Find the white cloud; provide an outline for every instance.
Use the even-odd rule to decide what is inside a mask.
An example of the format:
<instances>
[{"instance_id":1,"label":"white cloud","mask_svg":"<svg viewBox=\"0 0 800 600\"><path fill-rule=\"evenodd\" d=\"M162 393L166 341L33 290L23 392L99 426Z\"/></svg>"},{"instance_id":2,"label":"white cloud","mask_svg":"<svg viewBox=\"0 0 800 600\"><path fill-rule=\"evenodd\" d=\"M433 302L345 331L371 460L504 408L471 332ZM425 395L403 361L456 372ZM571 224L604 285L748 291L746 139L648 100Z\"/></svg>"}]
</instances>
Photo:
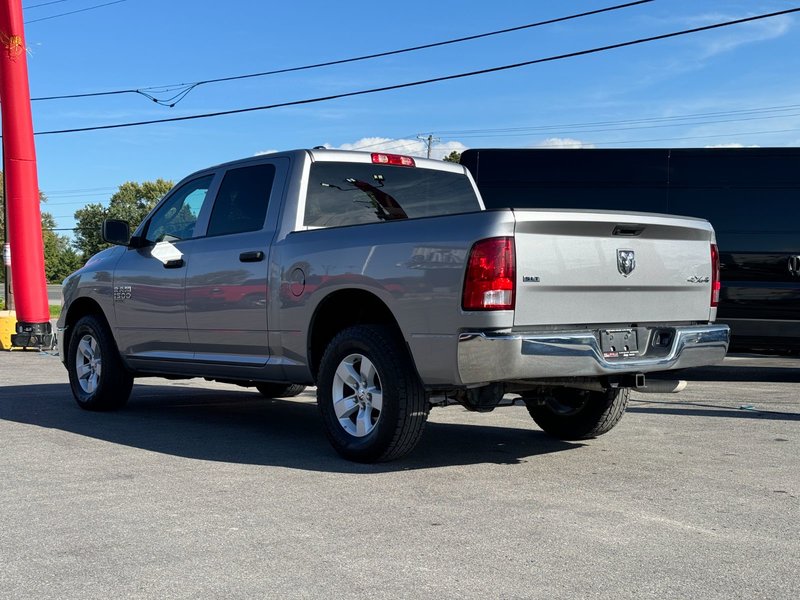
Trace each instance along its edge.
<instances>
[{"instance_id":1,"label":"white cloud","mask_svg":"<svg viewBox=\"0 0 800 600\"><path fill-rule=\"evenodd\" d=\"M376 136L363 138L351 143L344 143L338 146L327 143L323 144L324 148L331 149L371 152L387 152L420 157L427 157L427 143L420 139L396 139ZM461 152L467 149L465 145L456 141L434 142L431 148L431 159L441 159L454 151ZM278 152L280 150L270 149L255 152L254 156L258 156Z\"/></svg>"},{"instance_id":2,"label":"white cloud","mask_svg":"<svg viewBox=\"0 0 800 600\"><path fill-rule=\"evenodd\" d=\"M703 148L758 148L762 146L757 145L746 145L739 143L722 143L724 144L707 145Z\"/></svg>"},{"instance_id":3,"label":"white cloud","mask_svg":"<svg viewBox=\"0 0 800 600\"><path fill-rule=\"evenodd\" d=\"M381 137L364 137L352 143L346 143L336 146L329 144L324 144L325 148L334 149L373 152L389 152L420 157L427 157L427 143L420 139L396 139ZM441 159L454 151L461 152L467 149L465 145L456 141L434 142L431 147L431 159Z\"/></svg>"},{"instance_id":4,"label":"white cloud","mask_svg":"<svg viewBox=\"0 0 800 600\"><path fill-rule=\"evenodd\" d=\"M592 144L583 142L579 140L571 138L567 138L551 137L553 138L548 138L537 144L536 147L545 148L557 148L578 149L583 148L587 149L596 147Z\"/></svg>"},{"instance_id":5,"label":"white cloud","mask_svg":"<svg viewBox=\"0 0 800 600\"><path fill-rule=\"evenodd\" d=\"M793 23L793 18L789 14L776 17L742 24L735 27L720 30L714 35L703 37L704 47L703 55L698 58L708 58L734 50L742 45L775 39L784 35L789 31ZM696 16L690 20L691 26L700 26L739 19L741 15L736 16L717 13Z\"/></svg>"}]
</instances>

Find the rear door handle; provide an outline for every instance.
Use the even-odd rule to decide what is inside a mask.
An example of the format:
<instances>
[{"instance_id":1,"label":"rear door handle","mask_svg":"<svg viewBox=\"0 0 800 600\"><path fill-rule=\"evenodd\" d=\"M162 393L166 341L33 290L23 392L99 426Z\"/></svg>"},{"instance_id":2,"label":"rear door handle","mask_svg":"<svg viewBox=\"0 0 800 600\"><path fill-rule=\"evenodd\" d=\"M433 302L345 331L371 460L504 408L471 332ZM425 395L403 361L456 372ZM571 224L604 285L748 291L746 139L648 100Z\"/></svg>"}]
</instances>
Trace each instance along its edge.
<instances>
[{"instance_id":1,"label":"rear door handle","mask_svg":"<svg viewBox=\"0 0 800 600\"><path fill-rule=\"evenodd\" d=\"M251 251L247 252L244 252L239 255L240 262L261 262L264 258L264 252L260 251Z\"/></svg>"}]
</instances>

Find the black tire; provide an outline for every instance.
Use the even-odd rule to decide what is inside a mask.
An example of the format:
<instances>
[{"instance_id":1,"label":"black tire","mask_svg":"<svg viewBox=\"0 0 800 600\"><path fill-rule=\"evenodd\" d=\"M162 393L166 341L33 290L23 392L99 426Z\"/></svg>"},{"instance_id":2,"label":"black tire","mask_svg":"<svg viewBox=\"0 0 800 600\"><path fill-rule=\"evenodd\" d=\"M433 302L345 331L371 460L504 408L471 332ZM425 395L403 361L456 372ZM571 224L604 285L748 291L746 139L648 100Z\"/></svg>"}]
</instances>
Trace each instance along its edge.
<instances>
[{"instance_id":1,"label":"black tire","mask_svg":"<svg viewBox=\"0 0 800 600\"><path fill-rule=\"evenodd\" d=\"M66 363L71 389L77 403L83 409L95 411L107 411L119 409L127 403L132 389L133 378L127 371L121 361L118 350L108 327L102 319L93 315L87 315L78 321L72 331L66 359Z\"/></svg>"},{"instance_id":2,"label":"black tire","mask_svg":"<svg viewBox=\"0 0 800 600\"><path fill-rule=\"evenodd\" d=\"M604 391L592 391L569 388L553 388L547 392L536 396L523 396L529 413L538 426L548 434L563 440L576 440L593 438L608 432L620 421L626 409L630 393L629 388L615 388Z\"/></svg>"},{"instance_id":3,"label":"black tire","mask_svg":"<svg viewBox=\"0 0 800 600\"><path fill-rule=\"evenodd\" d=\"M348 328L336 335L325 350L320 367L317 393L318 403L328 439L338 453L345 458L358 462L380 462L396 459L412 451L421 438L430 408L427 396L406 349L394 331L388 327L359 325ZM368 385L354 383L352 387L342 378L341 373L352 373ZM333 398L340 398L338 417ZM380 408L376 408L378 398L380 398Z\"/></svg>"},{"instance_id":4,"label":"black tire","mask_svg":"<svg viewBox=\"0 0 800 600\"><path fill-rule=\"evenodd\" d=\"M302 393L306 388L306 386L298 384L268 383L261 383L256 385L256 389L266 398L283 398L296 396Z\"/></svg>"}]
</instances>

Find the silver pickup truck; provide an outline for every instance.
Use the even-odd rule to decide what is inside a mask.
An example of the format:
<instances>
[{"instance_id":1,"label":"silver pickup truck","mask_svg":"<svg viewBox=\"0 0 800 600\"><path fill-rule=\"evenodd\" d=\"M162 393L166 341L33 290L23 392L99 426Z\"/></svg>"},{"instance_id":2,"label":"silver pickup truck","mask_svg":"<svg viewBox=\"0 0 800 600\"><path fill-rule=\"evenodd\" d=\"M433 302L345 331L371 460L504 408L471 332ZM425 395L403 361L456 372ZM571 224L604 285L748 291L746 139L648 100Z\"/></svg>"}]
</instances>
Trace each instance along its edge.
<instances>
[{"instance_id":1,"label":"silver pickup truck","mask_svg":"<svg viewBox=\"0 0 800 600\"><path fill-rule=\"evenodd\" d=\"M313 384L327 435L334 448L346 458L364 462L390 460L410 452L419 441L431 406L457 402L471 410L489 412L509 393L522 397L534 421L547 433L565 439L591 438L609 431L622 418L631 388L646 386L645 373L710 364L724 359L730 335L727 326L713 324L719 292L718 260L713 229L705 220L643 213L530 210L485 210L473 179L461 165L382 153L360 153L313 149L258 156L202 170L184 179L159 202L131 236L127 222L106 220L102 236L113 244L64 281L64 305L58 325L61 354L77 404L89 410L112 410L127 403L135 376L201 377L252 387L268 397L292 396Z\"/></svg>"}]
</instances>

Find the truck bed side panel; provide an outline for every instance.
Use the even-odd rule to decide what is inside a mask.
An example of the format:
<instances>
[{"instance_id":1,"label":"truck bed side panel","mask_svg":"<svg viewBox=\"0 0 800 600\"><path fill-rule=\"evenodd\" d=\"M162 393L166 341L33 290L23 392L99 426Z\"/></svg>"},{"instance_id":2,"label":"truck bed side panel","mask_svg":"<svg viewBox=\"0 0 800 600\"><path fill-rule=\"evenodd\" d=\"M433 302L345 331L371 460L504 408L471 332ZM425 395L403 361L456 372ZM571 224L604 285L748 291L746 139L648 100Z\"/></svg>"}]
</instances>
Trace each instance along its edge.
<instances>
[{"instance_id":1,"label":"truck bed side panel","mask_svg":"<svg viewBox=\"0 0 800 600\"><path fill-rule=\"evenodd\" d=\"M513 323L513 311L466 313L461 310L461 298L466 258L473 243L479 239L513 234L514 218L510 210L463 214L294 232L276 243L273 249L269 307L275 315L270 317L271 331L288 362L307 363L308 327L321 303L333 294L347 290L363 290L380 299L391 311L411 348L420 374L427 384L452 382L458 333L463 328L491 329L510 328Z\"/></svg>"}]
</instances>

